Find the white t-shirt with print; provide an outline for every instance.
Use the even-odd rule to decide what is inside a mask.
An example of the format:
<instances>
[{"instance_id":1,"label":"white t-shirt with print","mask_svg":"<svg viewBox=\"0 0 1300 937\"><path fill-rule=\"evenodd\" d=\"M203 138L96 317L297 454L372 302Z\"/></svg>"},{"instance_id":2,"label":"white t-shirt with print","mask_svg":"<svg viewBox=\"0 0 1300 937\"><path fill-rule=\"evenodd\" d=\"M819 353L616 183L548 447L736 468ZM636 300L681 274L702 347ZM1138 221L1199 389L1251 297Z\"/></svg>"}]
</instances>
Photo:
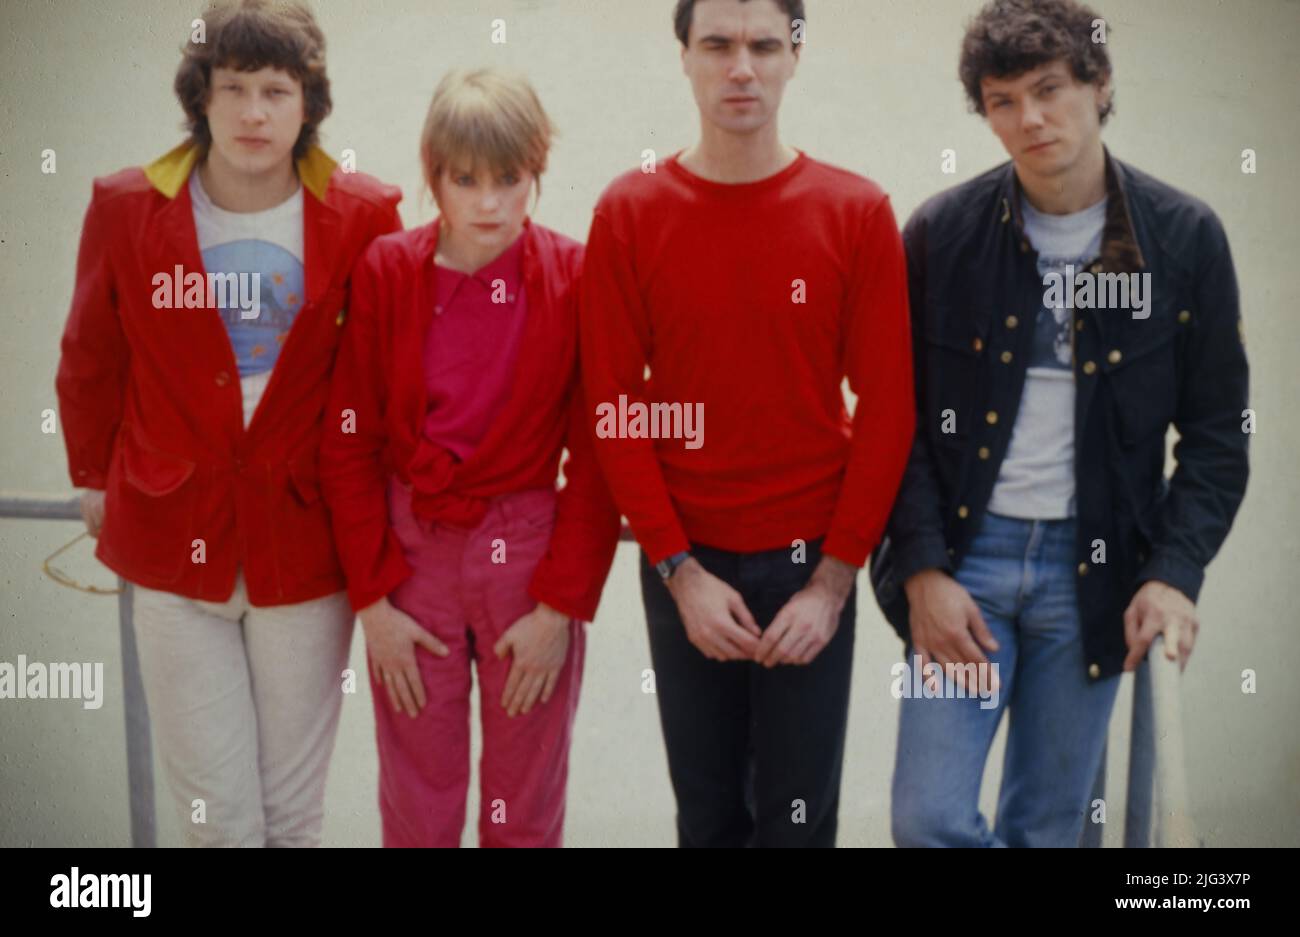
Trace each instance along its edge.
<instances>
[{"instance_id":1,"label":"white t-shirt with print","mask_svg":"<svg viewBox=\"0 0 1300 937\"><path fill-rule=\"evenodd\" d=\"M1075 516L1074 435L1075 382L1072 364L1073 334L1070 308L1050 309L1042 305L1037 313L1033 346L1011 439L988 505L990 513L1024 519L1062 519ZM1052 272L1064 276L1069 265L1079 272L1099 254L1105 220L1106 199L1075 213L1054 216L1036 210L1022 196L1021 204L1025 234L1038 253L1037 266L1041 278Z\"/></svg>"},{"instance_id":2,"label":"white t-shirt with print","mask_svg":"<svg viewBox=\"0 0 1300 937\"><path fill-rule=\"evenodd\" d=\"M303 213L303 190L301 184L293 195L280 204L264 211L244 213L227 211L213 204L195 170L190 176L189 186L200 251L206 273L259 274L258 316L246 320L237 304L219 311L239 369L244 424L246 428L266 388L280 351L305 297Z\"/></svg>"}]
</instances>

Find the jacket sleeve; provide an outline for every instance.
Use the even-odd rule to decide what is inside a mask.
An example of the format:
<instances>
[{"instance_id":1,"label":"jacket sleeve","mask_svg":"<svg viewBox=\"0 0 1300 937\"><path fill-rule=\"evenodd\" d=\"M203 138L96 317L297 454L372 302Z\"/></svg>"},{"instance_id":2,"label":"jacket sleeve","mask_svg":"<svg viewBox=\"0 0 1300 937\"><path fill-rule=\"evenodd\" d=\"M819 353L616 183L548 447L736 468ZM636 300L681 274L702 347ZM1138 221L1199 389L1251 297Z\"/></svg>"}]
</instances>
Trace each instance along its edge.
<instances>
[{"instance_id":1,"label":"jacket sleeve","mask_svg":"<svg viewBox=\"0 0 1300 937\"><path fill-rule=\"evenodd\" d=\"M621 517L595 457L581 380L581 364L576 355L568 395L565 446L569 455L563 466L565 485L558 496L555 524L546 554L538 565L530 585L530 596L570 616L588 622L594 619L603 587L613 560L621 530ZM577 308L583 259L583 248L575 246L569 271L571 279L566 295L576 344Z\"/></svg>"},{"instance_id":2,"label":"jacket sleeve","mask_svg":"<svg viewBox=\"0 0 1300 937\"><path fill-rule=\"evenodd\" d=\"M1238 288L1228 241L1219 220L1209 213L1201 225L1196 266L1199 272L1174 423L1181 437L1174 447L1175 469L1157 519L1151 554L1138 576L1138 583L1156 579L1177 588L1195 603L1203 581L1205 568L1223 543L1244 495L1248 477L1248 433L1245 429L1249 376L1241 328Z\"/></svg>"},{"instance_id":3,"label":"jacket sleeve","mask_svg":"<svg viewBox=\"0 0 1300 937\"><path fill-rule=\"evenodd\" d=\"M601 593L615 553L621 529L621 518L598 465L592 444L579 374L576 370L571 390L566 445L568 457L564 465L565 485L558 497L555 524L547 551L534 573L529 592L532 597L574 618L589 622L594 620Z\"/></svg>"},{"instance_id":4,"label":"jacket sleeve","mask_svg":"<svg viewBox=\"0 0 1300 937\"><path fill-rule=\"evenodd\" d=\"M105 489L115 437L122 421L131 352L119 316L117 296L109 254L109 236L104 227L106 221L105 208L98 194L94 195L86 214L79 245L74 293L61 344L61 355L55 381L71 480L78 487Z\"/></svg>"},{"instance_id":5,"label":"jacket sleeve","mask_svg":"<svg viewBox=\"0 0 1300 937\"><path fill-rule=\"evenodd\" d=\"M925 341L924 326L926 307L926 218L919 209L908 221L902 236L907 261L916 403L916 425L910 453L887 530L895 548L895 568L900 584L916 573L932 567L951 572L941 508L942 501L925 425L927 403L925 393Z\"/></svg>"},{"instance_id":6,"label":"jacket sleeve","mask_svg":"<svg viewBox=\"0 0 1300 937\"><path fill-rule=\"evenodd\" d=\"M849 294L845 368L851 389L857 397L849 457L839 498L822 551L860 568L881 538L906 464L916 424L909 325L907 267L897 225L887 197L874 208L861 235L854 264L855 278Z\"/></svg>"},{"instance_id":7,"label":"jacket sleeve","mask_svg":"<svg viewBox=\"0 0 1300 937\"><path fill-rule=\"evenodd\" d=\"M336 543L348 585L348 595L354 609L359 611L384 597L412 573L389 522L387 495L388 472L384 460L387 438L385 419L388 369L384 367L383 338L387 296L378 252L373 244L360 258L351 276L349 309L334 370L321 445L320 474L322 488L330 510Z\"/></svg>"},{"instance_id":8,"label":"jacket sleeve","mask_svg":"<svg viewBox=\"0 0 1300 937\"><path fill-rule=\"evenodd\" d=\"M625 393L630 404L645 401L645 372L651 351L650 319L641 297L628 246L615 234L608 219L598 209L594 216L587 245L580 295L581 368L587 406L586 424L594 435L596 406L613 404ZM651 438L595 438L593 446L613 496L652 564L690 547L670 495Z\"/></svg>"}]
</instances>

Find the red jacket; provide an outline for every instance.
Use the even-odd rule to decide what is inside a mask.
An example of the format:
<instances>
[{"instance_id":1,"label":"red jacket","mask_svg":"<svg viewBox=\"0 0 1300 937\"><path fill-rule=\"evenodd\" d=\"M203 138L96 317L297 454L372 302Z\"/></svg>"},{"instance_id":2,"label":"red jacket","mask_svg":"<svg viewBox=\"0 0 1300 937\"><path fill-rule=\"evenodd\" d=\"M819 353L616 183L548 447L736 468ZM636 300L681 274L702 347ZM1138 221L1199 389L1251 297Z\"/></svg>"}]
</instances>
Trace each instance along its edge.
<instances>
[{"instance_id":1,"label":"red jacket","mask_svg":"<svg viewBox=\"0 0 1300 937\"><path fill-rule=\"evenodd\" d=\"M334 375L321 461L321 480L330 507L353 606L359 610L385 596L411 573L398 540L388 524L387 483L392 474L426 492L437 489L446 514L474 515L467 502L531 488L555 486L562 448L569 449L551 542L532 579L529 595L572 617L592 621L619 537L620 517L596 463L584 415L577 365L577 284L581 267L582 245L526 219L522 265L528 314L511 395L481 443L464 462L433 459L421 432L427 408L423 358L425 336L435 302L435 255L440 222L376 239L353 270L349 318Z\"/></svg>"},{"instance_id":2,"label":"red jacket","mask_svg":"<svg viewBox=\"0 0 1300 937\"><path fill-rule=\"evenodd\" d=\"M203 271L187 182L199 154L185 143L149 165L97 180L82 231L75 286L56 383L73 484L106 491L105 517L95 556L131 582L198 599L224 601L232 595L238 568L242 566L250 603L261 606L300 602L340 590L345 583L333 545L327 509L320 497L316 465L329 379L344 318L347 276L356 257L375 236L400 228L400 191L362 174L343 172L317 147L296 164L303 186L306 297L280 354L259 408L245 431L238 368L217 309L156 309L152 304L154 275L181 265L186 273Z\"/></svg>"}]
</instances>

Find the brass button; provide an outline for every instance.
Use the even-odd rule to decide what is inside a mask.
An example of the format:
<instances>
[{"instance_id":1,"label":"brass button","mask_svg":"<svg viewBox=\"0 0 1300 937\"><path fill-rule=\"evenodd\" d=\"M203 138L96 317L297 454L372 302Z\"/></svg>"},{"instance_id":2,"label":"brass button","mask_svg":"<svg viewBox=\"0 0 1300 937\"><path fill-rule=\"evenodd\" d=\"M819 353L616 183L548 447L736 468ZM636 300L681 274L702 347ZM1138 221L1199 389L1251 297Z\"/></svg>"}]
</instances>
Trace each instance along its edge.
<instances>
[{"instance_id":1,"label":"brass button","mask_svg":"<svg viewBox=\"0 0 1300 937\"><path fill-rule=\"evenodd\" d=\"M341 308L336 318L336 325L341 327L345 321L346 315L346 310Z\"/></svg>"},{"instance_id":2,"label":"brass button","mask_svg":"<svg viewBox=\"0 0 1300 937\"><path fill-rule=\"evenodd\" d=\"M998 418L998 414L994 411L989 411L986 415L986 422L991 425L996 425Z\"/></svg>"},{"instance_id":3,"label":"brass button","mask_svg":"<svg viewBox=\"0 0 1300 937\"><path fill-rule=\"evenodd\" d=\"M1020 249L1022 253L1029 251L1029 245L1027 241L1022 241L1020 244Z\"/></svg>"},{"instance_id":4,"label":"brass button","mask_svg":"<svg viewBox=\"0 0 1300 937\"><path fill-rule=\"evenodd\" d=\"M963 505L958 508L958 517L963 519L967 518L969 514L969 508L965 505Z\"/></svg>"},{"instance_id":5,"label":"brass button","mask_svg":"<svg viewBox=\"0 0 1300 937\"><path fill-rule=\"evenodd\" d=\"M982 351L983 347L983 342L981 338L977 337L973 340L972 344L975 351L978 352Z\"/></svg>"},{"instance_id":6,"label":"brass button","mask_svg":"<svg viewBox=\"0 0 1300 937\"><path fill-rule=\"evenodd\" d=\"M1083 363L1082 369L1085 374L1092 375L1096 370L1096 363L1090 360Z\"/></svg>"},{"instance_id":7,"label":"brass button","mask_svg":"<svg viewBox=\"0 0 1300 937\"><path fill-rule=\"evenodd\" d=\"M1102 264L1099 262L1095 263L1089 268L1090 272L1095 274L1101 272L1102 268Z\"/></svg>"},{"instance_id":8,"label":"brass button","mask_svg":"<svg viewBox=\"0 0 1300 937\"><path fill-rule=\"evenodd\" d=\"M230 377L229 373L223 370L218 372L215 376L214 380L217 386L222 387L228 385L230 381Z\"/></svg>"},{"instance_id":9,"label":"brass button","mask_svg":"<svg viewBox=\"0 0 1300 937\"><path fill-rule=\"evenodd\" d=\"M978 449L978 457L982 460L986 460L990 458L990 451L988 447L983 447L983 446Z\"/></svg>"},{"instance_id":10,"label":"brass button","mask_svg":"<svg viewBox=\"0 0 1300 937\"><path fill-rule=\"evenodd\" d=\"M1001 353L1000 359L1004 363L1010 363L1013 358L1012 351L1005 351Z\"/></svg>"},{"instance_id":11,"label":"brass button","mask_svg":"<svg viewBox=\"0 0 1300 937\"><path fill-rule=\"evenodd\" d=\"M1178 315L1178 322L1185 324L1190 320L1191 316L1190 311L1186 310L1181 310Z\"/></svg>"},{"instance_id":12,"label":"brass button","mask_svg":"<svg viewBox=\"0 0 1300 937\"><path fill-rule=\"evenodd\" d=\"M1088 572L1088 564L1085 562L1080 562L1077 567L1078 575L1082 576L1086 576Z\"/></svg>"},{"instance_id":13,"label":"brass button","mask_svg":"<svg viewBox=\"0 0 1300 937\"><path fill-rule=\"evenodd\" d=\"M1076 331L1082 331L1084 327L1084 320L1080 318L1076 322Z\"/></svg>"},{"instance_id":14,"label":"brass button","mask_svg":"<svg viewBox=\"0 0 1300 937\"><path fill-rule=\"evenodd\" d=\"M1096 662L1089 664L1088 672L1089 676L1094 679L1099 678L1101 671L1099 666Z\"/></svg>"},{"instance_id":15,"label":"brass button","mask_svg":"<svg viewBox=\"0 0 1300 937\"><path fill-rule=\"evenodd\" d=\"M1116 364L1120 362L1122 358L1122 354L1120 350L1116 349L1112 349L1107 355L1107 359L1110 364Z\"/></svg>"},{"instance_id":16,"label":"brass button","mask_svg":"<svg viewBox=\"0 0 1300 937\"><path fill-rule=\"evenodd\" d=\"M1017 327L1018 323L1018 318L1014 315L1007 315L1005 322L1007 329L1013 329Z\"/></svg>"}]
</instances>

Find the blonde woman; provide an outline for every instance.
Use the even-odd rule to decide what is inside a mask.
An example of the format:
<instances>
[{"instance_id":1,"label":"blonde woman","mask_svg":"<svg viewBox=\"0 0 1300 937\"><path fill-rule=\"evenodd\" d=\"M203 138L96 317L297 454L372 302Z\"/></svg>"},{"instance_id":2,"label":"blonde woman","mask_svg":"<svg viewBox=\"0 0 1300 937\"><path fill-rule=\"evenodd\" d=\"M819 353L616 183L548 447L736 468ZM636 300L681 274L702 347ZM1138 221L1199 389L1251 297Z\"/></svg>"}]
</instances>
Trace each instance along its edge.
<instances>
[{"instance_id":1,"label":"blonde woman","mask_svg":"<svg viewBox=\"0 0 1300 937\"><path fill-rule=\"evenodd\" d=\"M383 841L386 846L458 846L462 834L468 778L471 665L477 671L483 737L479 839L482 846L561 846L568 750L582 672L585 622L592 620L618 537L619 517L593 458L578 385L576 292L582 245L530 221L528 198L545 169L553 127L526 80L487 69L449 74L437 87L420 140L424 176L440 210L434 223L375 240L353 272L350 312L335 372L321 470L352 603L364 625L376 711ZM561 453L567 446L566 487L555 491Z\"/></svg>"}]
</instances>

